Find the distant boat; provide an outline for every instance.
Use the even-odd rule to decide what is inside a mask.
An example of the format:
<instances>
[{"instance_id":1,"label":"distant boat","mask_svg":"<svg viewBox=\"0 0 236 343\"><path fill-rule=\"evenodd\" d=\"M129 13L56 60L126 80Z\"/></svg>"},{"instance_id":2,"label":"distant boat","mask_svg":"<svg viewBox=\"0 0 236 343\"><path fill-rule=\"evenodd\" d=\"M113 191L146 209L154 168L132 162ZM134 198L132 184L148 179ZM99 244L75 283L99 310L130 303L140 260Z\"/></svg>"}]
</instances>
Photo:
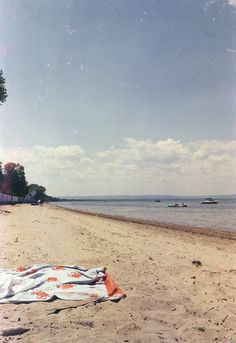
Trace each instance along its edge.
<instances>
[{"instance_id":1,"label":"distant boat","mask_svg":"<svg viewBox=\"0 0 236 343\"><path fill-rule=\"evenodd\" d=\"M161 200L157 199L155 199L155 202L161 202Z\"/></svg>"},{"instance_id":2,"label":"distant boat","mask_svg":"<svg viewBox=\"0 0 236 343\"><path fill-rule=\"evenodd\" d=\"M187 204L182 203L180 206L178 203L174 203L176 204L168 204L167 206L170 208L174 208L187 207Z\"/></svg>"},{"instance_id":3,"label":"distant boat","mask_svg":"<svg viewBox=\"0 0 236 343\"><path fill-rule=\"evenodd\" d=\"M201 202L199 203L202 204L217 204L218 202L218 201L211 198L206 198Z\"/></svg>"},{"instance_id":4,"label":"distant boat","mask_svg":"<svg viewBox=\"0 0 236 343\"><path fill-rule=\"evenodd\" d=\"M177 203L173 204L170 204L166 205L170 208L172 208L176 207L177 208L181 206Z\"/></svg>"}]
</instances>

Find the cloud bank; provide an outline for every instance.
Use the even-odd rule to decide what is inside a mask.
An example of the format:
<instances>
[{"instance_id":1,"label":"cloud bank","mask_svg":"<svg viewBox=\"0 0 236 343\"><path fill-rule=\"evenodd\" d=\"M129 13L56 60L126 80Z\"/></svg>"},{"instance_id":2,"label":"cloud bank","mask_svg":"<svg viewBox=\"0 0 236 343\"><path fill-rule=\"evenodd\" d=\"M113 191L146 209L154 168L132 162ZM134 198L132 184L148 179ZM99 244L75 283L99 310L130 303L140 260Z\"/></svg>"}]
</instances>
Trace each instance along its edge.
<instances>
[{"instance_id":1,"label":"cloud bank","mask_svg":"<svg viewBox=\"0 0 236 343\"><path fill-rule=\"evenodd\" d=\"M27 178L30 183L38 183L44 185L49 195L106 195L129 194L177 194L186 195L225 194L236 193L236 184L235 180L236 172L236 141L221 141L217 140L207 141L199 141L188 143L183 143L172 139L153 141L149 139L145 140L138 140L130 138L125 138L121 148L113 147L105 151L99 151L95 156L91 156L78 145L49 147L36 145L31 148L21 148L0 150L0 157L3 162L13 161L24 165Z\"/></svg>"}]
</instances>

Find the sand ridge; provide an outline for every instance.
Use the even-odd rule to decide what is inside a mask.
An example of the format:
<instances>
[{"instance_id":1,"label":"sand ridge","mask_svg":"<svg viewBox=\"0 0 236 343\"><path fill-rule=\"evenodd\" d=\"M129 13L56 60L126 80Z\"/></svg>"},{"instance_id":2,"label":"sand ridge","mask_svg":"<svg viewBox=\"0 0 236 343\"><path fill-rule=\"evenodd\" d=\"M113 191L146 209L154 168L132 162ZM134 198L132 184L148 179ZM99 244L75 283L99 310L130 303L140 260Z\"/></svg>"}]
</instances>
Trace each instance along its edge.
<instances>
[{"instance_id":1,"label":"sand ridge","mask_svg":"<svg viewBox=\"0 0 236 343\"><path fill-rule=\"evenodd\" d=\"M116 304L109 302L99 304L72 302L58 300L51 303L38 303L0 306L0 331L18 327L30 329L22 335L6 337L0 336L0 341L5 342L9 341L13 342L21 338L21 342L97 342L217 342L234 342L236 337L233 324L236 320L235 307L236 273L235 265L236 257L234 240L230 239L183 231L169 229L164 227L154 228L146 224L140 224L74 212L50 206L15 205L17 206L2 206L0 216L0 268L13 268L19 265L37 263L70 264L79 264L86 267L106 266L115 278L119 286L125 290L127 298ZM198 267L191 262L194 260L201 261L202 265Z\"/></svg>"}]
</instances>

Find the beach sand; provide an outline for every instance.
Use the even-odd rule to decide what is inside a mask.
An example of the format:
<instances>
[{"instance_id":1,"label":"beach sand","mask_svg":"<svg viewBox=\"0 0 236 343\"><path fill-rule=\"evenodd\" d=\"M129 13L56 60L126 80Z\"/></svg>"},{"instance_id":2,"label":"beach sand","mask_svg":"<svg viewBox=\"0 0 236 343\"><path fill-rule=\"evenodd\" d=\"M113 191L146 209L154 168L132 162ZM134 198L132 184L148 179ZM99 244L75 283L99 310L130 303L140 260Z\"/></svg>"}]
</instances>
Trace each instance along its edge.
<instances>
[{"instance_id":1,"label":"beach sand","mask_svg":"<svg viewBox=\"0 0 236 343\"><path fill-rule=\"evenodd\" d=\"M47 205L42 206L17 205L0 207L0 268L9 268L36 263L69 264L77 264L88 267L106 266L119 285L126 293L127 297L118 303L106 302L97 304L58 300L49 303L13 304L0 305L0 342L7 342L51 342L94 342L98 343L125 342L147 343L156 342L220 342L231 343L236 342L236 333L234 329L236 321L236 305L235 301L236 285L236 273L235 234L219 236L200 233L191 228L184 230L158 227L75 212ZM2 330L20 327L30 329L20 336L1 337ZM201 261L202 266L192 265L193 260ZM54 309L63 309L56 314L50 314Z\"/></svg>"}]
</instances>

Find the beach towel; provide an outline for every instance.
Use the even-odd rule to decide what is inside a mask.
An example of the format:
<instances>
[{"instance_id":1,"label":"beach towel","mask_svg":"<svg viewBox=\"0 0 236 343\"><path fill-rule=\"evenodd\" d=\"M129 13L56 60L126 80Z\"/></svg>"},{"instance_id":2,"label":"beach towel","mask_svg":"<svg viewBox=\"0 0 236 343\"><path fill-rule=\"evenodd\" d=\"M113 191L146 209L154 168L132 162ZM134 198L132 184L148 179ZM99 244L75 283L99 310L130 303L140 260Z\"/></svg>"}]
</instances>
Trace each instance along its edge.
<instances>
[{"instance_id":1,"label":"beach towel","mask_svg":"<svg viewBox=\"0 0 236 343\"><path fill-rule=\"evenodd\" d=\"M25 267L20 267L16 270L6 269L0 269L0 303L16 303L42 301L48 301L56 298L66 300L84 300L101 301L110 300L117 301L125 296L124 292L118 288L115 282L105 268L98 268L86 269L80 266L74 265L62 265L38 264Z\"/></svg>"}]
</instances>

